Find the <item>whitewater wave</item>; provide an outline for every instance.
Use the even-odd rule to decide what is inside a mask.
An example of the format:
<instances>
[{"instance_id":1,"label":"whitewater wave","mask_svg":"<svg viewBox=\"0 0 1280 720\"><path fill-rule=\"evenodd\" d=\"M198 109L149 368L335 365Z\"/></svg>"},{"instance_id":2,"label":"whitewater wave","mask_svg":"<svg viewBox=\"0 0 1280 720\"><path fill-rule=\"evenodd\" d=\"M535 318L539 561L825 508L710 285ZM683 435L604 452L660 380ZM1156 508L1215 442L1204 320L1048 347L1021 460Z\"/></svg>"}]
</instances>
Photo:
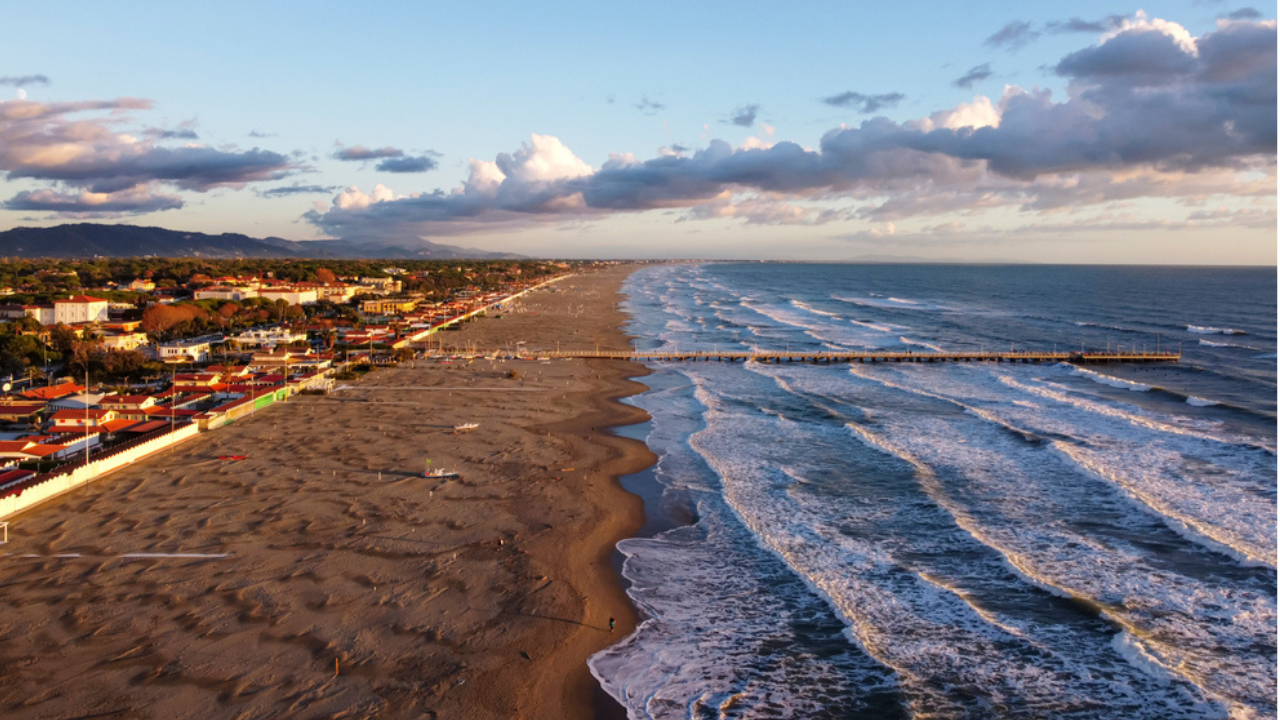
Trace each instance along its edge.
<instances>
[{"instance_id":1,"label":"whitewater wave","mask_svg":"<svg viewBox=\"0 0 1280 720\"><path fill-rule=\"evenodd\" d=\"M1228 335L1244 335L1249 334L1245 331L1231 328L1223 328L1203 326L1187 325L1187 331L1196 334L1200 334L1211 335L1215 334Z\"/></svg>"},{"instance_id":2,"label":"whitewater wave","mask_svg":"<svg viewBox=\"0 0 1280 720\"><path fill-rule=\"evenodd\" d=\"M873 297L857 297L832 294L831 298L838 301L861 306L879 309L889 309L923 311L942 311L951 309L944 306L906 299L891 297L887 298Z\"/></svg>"},{"instance_id":3,"label":"whitewater wave","mask_svg":"<svg viewBox=\"0 0 1280 720\"><path fill-rule=\"evenodd\" d=\"M899 340L904 344L925 347L935 352L941 353L945 351L939 346L927 342L910 339L906 337L900 337Z\"/></svg>"},{"instance_id":4,"label":"whitewater wave","mask_svg":"<svg viewBox=\"0 0 1280 720\"><path fill-rule=\"evenodd\" d=\"M1217 406L1223 404L1218 401L1192 396L1188 396L1186 400L1186 404L1198 407L1208 407Z\"/></svg>"},{"instance_id":5,"label":"whitewater wave","mask_svg":"<svg viewBox=\"0 0 1280 720\"><path fill-rule=\"evenodd\" d=\"M1072 374L1088 379L1101 384L1120 389L1125 389L1136 392L1146 392L1152 390L1153 386L1135 382L1096 372L1075 365L1063 364L1063 366L1072 370Z\"/></svg>"}]
</instances>

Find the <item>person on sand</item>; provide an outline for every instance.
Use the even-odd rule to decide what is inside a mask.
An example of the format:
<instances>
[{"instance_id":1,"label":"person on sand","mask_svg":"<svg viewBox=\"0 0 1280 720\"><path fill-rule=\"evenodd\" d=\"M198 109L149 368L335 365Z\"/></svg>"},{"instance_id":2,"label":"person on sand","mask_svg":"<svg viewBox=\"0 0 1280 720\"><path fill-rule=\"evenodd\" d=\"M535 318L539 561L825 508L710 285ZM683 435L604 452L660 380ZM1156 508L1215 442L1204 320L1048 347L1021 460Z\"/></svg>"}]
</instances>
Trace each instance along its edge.
<instances>
[{"instance_id":1,"label":"person on sand","mask_svg":"<svg viewBox=\"0 0 1280 720\"><path fill-rule=\"evenodd\" d=\"M609 619L609 631L613 633L615 626L615 618L611 616Z\"/></svg>"}]
</instances>

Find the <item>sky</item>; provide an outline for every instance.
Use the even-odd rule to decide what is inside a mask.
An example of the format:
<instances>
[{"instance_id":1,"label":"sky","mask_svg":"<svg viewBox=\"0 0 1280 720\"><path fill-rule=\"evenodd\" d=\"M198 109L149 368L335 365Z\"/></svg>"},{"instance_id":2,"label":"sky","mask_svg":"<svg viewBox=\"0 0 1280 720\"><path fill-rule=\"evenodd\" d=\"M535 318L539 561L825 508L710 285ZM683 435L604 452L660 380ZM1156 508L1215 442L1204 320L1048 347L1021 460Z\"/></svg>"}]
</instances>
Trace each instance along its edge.
<instances>
[{"instance_id":1,"label":"sky","mask_svg":"<svg viewBox=\"0 0 1280 720\"><path fill-rule=\"evenodd\" d=\"M1122 5L1113 2L683 3L290 3L46 2L7 6L0 52L0 229L91 221L301 240L338 238L370 244L436 242L545 257L831 260L906 258L960 261L1276 265L1276 8L1199 0Z\"/></svg>"}]
</instances>

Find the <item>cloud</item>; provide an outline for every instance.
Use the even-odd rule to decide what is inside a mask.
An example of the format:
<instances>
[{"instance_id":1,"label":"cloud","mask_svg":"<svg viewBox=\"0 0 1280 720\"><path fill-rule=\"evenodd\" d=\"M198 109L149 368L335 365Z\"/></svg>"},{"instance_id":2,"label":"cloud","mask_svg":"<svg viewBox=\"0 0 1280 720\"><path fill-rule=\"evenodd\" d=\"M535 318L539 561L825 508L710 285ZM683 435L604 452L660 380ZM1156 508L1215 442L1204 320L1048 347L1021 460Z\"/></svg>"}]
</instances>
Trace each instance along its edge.
<instances>
[{"instance_id":1,"label":"cloud","mask_svg":"<svg viewBox=\"0 0 1280 720\"><path fill-rule=\"evenodd\" d=\"M262 132L255 130L251 130L248 134L249 137L257 139L270 138L275 137L279 134L275 133Z\"/></svg>"},{"instance_id":2,"label":"cloud","mask_svg":"<svg viewBox=\"0 0 1280 720\"><path fill-rule=\"evenodd\" d=\"M7 210L22 211L48 211L64 214L137 214L182 208L183 204L182 198L172 195L155 194L146 184L111 193L95 193L85 190L74 192L59 192L48 189L20 192L0 206Z\"/></svg>"},{"instance_id":3,"label":"cloud","mask_svg":"<svg viewBox=\"0 0 1280 720\"><path fill-rule=\"evenodd\" d=\"M1077 18L1071 18L1067 20L1052 21L1045 23L1042 32L1052 34L1085 33L1095 33L1099 34L1107 32L1117 27L1125 20L1125 16L1113 15L1102 20L1090 21Z\"/></svg>"},{"instance_id":4,"label":"cloud","mask_svg":"<svg viewBox=\"0 0 1280 720\"><path fill-rule=\"evenodd\" d=\"M388 146L381 148L370 148L358 145L347 147L340 146L338 150L333 153L332 158L343 161L361 161L380 160L375 167L379 171L395 173L417 173L430 171L439 166L434 157L439 155L431 151L421 156L407 156L404 150Z\"/></svg>"},{"instance_id":5,"label":"cloud","mask_svg":"<svg viewBox=\"0 0 1280 720\"><path fill-rule=\"evenodd\" d=\"M953 81L952 85L956 87L970 89L974 83L990 78L993 74L990 68L990 63L984 63L970 69L962 76Z\"/></svg>"},{"instance_id":6,"label":"cloud","mask_svg":"<svg viewBox=\"0 0 1280 720\"><path fill-rule=\"evenodd\" d=\"M894 107L905 98L904 94L896 92L872 95L867 95L852 91L847 92L821 99L823 103L835 107L843 107L852 108L861 113L874 113L885 107Z\"/></svg>"},{"instance_id":7,"label":"cloud","mask_svg":"<svg viewBox=\"0 0 1280 720\"><path fill-rule=\"evenodd\" d=\"M50 84L49 78L42 74L34 74L22 76L8 76L0 77L0 86L22 87L37 84L46 85Z\"/></svg>"},{"instance_id":8,"label":"cloud","mask_svg":"<svg viewBox=\"0 0 1280 720\"><path fill-rule=\"evenodd\" d=\"M752 127L755 123L760 107L758 104L748 104L733 111L729 118L726 122L743 127Z\"/></svg>"},{"instance_id":9,"label":"cloud","mask_svg":"<svg viewBox=\"0 0 1280 720\"><path fill-rule=\"evenodd\" d=\"M257 193L262 197L270 198L275 197L281 197L302 194L312 194L331 193L341 188L337 186L305 185L296 185L278 187L260 191Z\"/></svg>"},{"instance_id":10,"label":"cloud","mask_svg":"<svg viewBox=\"0 0 1280 720\"><path fill-rule=\"evenodd\" d=\"M168 129L152 128L147 130L148 136L157 139L169 139L194 141L200 138L195 130L196 122L195 118L181 123L176 128Z\"/></svg>"},{"instance_id":11,"label":"cloud","mask_svg":"<svg viewBox=\"0 0 1280 720\"><path fill-rule=\"evenodd\" d=\"M250 182L279 179L287 175L291 165L286 157L277 153L256 149L232 153L201 147L168 148L147 147L115 153L92 153L73 158L61 163L20 165L9 170L8 177L60 181L71 185L84 186L95 192L111 192L147 181L165 181L182 189L202 192L218 187L240 187Z\"/></svg>"},{"instance_id":12,"label":"cloud","mask_svg":"<svg viewBox=\"0 0 1280 720\"><path fill-rule=\"evenodd\" d=\"M410 157L389 158L381 161L375 166L378 171L397 173L413 173L426 172L436 168L439 164L436 160L428 156Z\"/></svg>"},{"instance_id":13,"label":"cloud","mask_svg":"<svg viewBox=\"0 0 1280 720\"><path fill-rule=\"evenodd\" d=\"M734 219L741 220L747 224L762 225L819 225L846 218L845 214L837 211L812 207L806 207L767 197L751 196L742 198L722 197L709 203L692 207L687 214L687 218L697 220L720 219Z\"/></svg>"},{"instance_id":14,"label":"cloud","mask_svg":"<svg viewBox=\"0 0 1280 720\"><path fill-rule=\"evenodd\" d=\"M648 115L652 115L666 108L665 104L650 100L645 94L639 102L634 105L635 108Z\"/></svg>"},{"instance_id":15,"label":"cloud","mask_svg":"<svg viewBox=\"0 0 1280 720\"><path fill-rule=\"evenodd\" d=\"M1071 208L1154 197L1195 204L1218 196L1274 198L1276 179L1276 22L1227 22L1201 37L1192 37L1179 25L1138 14L1107 32L1097 43L1062 58L1055 69L1069 82L1066 96L1057 100L1049 90L1008 86L997 100L985 96L903 123L879 117L828 131L814 150L792 142L747 143L737 148L717 139L690 153L668 149L648 161L617 153L597 169L585 163L554 136L536 135L516 152L470 163L470 176L454 190L399 196L384 189L368 195L353 189L337 197L331 208L305 216L326 233L342 236L385 237L449 235L658 209L681 209L690 220L717 217L764 223L814 222L849 216L882 223L912 217L978 214L999 206L1034 215L1059 213Z\"/></svg>"},{"instance_id":16,"label":"cloud","mask_svg":"<svg viewBox=\"0 0 1280 720\"><path fill-rule=\"evenodd\" d=\"M1224 16L1226 19L1235 21L1240 20L1260 20L1263 16L1259 11L1251 7L1243 7Z\"/></svg>"},{"instance_id":17,"label":"cloud","mask_svg":"<svg viewBox=\"0 0 1280 720\"><path fill-rule=\"evenodd\" d=\"M280 179L297 168L286 156L257 148L239 153L192 145L176 148L159 147L154 141L191 128L189 122L172 131L142 129L136 137L118 128L130 120L130 111L151 109L151 101L129 97L113 100L45 103L24 100L0 101L0 169L10 181L21 178L58 183L63 187L21 192L4 205L11 209L38 209L63 212L136 213L182 207L180 197L156 193L152 186L159 184L200 192L220 187L238 188L252 182Z\"/></svg>"},{"instance_id":18,"label":"cloud","mask_svg":"<svg viewBox=\"0 0 1280 720\"><path fill-rule=\"evenodd\" d=\"M1015 52L1036 39L1040 36L1040 32L1034 30L1030 22L1022 21L1012 21L985 40L984 44L990 47L1006 49Z\"/></svg>"},{"instance_id":19,"label":"cloud","mask_svg":"<svg viewBox=\"0 0 1280 720\"><path fill-rule=\"evenodd\" d=\"M395 158L404 156L404 151L390 146L381 148L372 149L359 145L348 147L341 147L332 154L333 159L344 161L364 161L387 158Z\"/></svg>"}]
</instances>

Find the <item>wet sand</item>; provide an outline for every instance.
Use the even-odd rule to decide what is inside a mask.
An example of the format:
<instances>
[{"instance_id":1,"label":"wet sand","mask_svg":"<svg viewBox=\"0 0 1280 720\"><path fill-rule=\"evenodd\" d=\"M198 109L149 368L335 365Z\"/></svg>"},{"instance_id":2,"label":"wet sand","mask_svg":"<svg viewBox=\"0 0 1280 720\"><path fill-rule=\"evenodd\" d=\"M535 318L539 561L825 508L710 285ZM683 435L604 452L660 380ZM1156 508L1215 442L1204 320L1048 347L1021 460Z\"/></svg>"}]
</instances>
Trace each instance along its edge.
<instances>
[{"instance_id":1,"label":"wet sand","mask_svg":"<svg viewBox=\"0 0 1280 720\"><path fill-rule=\"evenodd\" d=\"M586 657L630 631L635 617L609 562L614 542L640 527L640 500L619 488L615 477L644 468L654 460L643 444L612 435L609 426L643 421L644 413L614 401L644 389L626 378L644 373L643 365L614 361L483 361L384 368L327 396L302 396L194 440L14 518L0 564L0 711L7 718L369 717L388 718L589 718L596 713ZM576 277L520 300L520 309L436 336L447 344L508 345L626 348L616 293L629 268ZM428 458L432 467L458 470L459 479L421 479ZM206 557L124 557L132 553L198 554ZM479 422L475 431L455 433L454 425ZM248 455L238 463L218 461L225 454Z\"/></svg>"}]
</instances>

